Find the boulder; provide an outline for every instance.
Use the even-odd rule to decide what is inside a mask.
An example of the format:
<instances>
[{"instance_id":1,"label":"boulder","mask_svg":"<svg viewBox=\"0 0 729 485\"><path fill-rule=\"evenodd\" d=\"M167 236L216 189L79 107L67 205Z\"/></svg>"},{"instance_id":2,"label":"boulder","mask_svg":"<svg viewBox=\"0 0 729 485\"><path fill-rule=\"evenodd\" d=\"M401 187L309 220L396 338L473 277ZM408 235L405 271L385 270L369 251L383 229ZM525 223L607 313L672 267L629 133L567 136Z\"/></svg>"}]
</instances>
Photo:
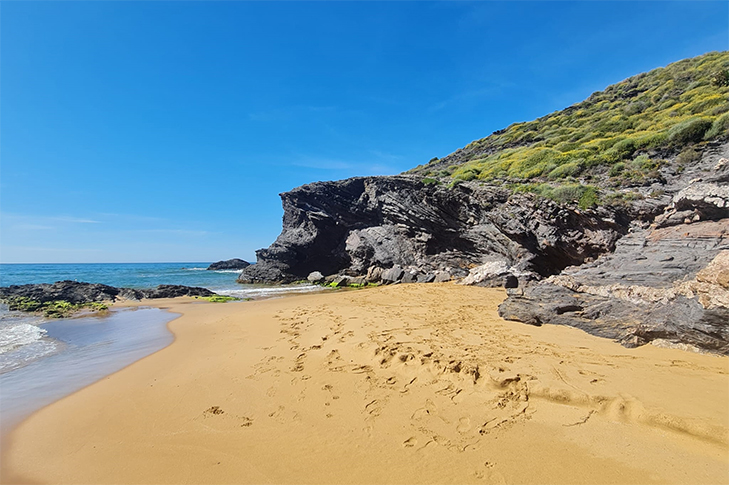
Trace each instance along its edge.
<instances>
[{"instance_id":1,"label":"boulder","mask_svg":"<svg viewBox=\"0 0 729 485\"><path fill-rule=\"evenodd\" d=\"M403 283L415 283L417 282L418 272L413 270L407 270L409 271L405 271L401 279L402 284Z\"/></svg>"},{"instance_id":2,"label":"boulder","mask_svg":"<svg viewBox=\"0 0 729 485\"><path fill-rule=\"evenodd\" d=\"M316 284L321 283L324 281L324 276L318 271L313 271L307 276L307 280L312 283Z\"/></svg>"},{"instance_id":3,"label":"boulder","mask_svg":"<svg viewBox=\"0 0 729 485\"><path fill-rule=\"evenodd\" d=\"M338 275L330 284L330 286L337 287L345 287L349 285L350 277L345 275Z\"/></svg>"},{"instance_id":4,"label":"boulder","mask_svg":"<svg viewBox=\"0 0 729 485\"><path fill-rule=\"evenodd\" d=\"M370 283L375 283L380 281L383 270L380 266L372 266L368 268L366 277L366 281Z\"/></svg>"},{"instance_id":5,"label":"boulder","mask_svg":"<svg viewBox=\"0 0 729 485\"><path fill-rule=\"evenodd\" d=\"M362 276L359 276L355 277L350 277L348 283L349 286L364 286L368 284L366 277Z\"/></svg>"},{"instance_id":6,"label":"boulder","mask_svg":"<svg viewBox=\"0 0 729 485\"><path fill-rule=\"evenodd\" d=\"M401 280L405 272L404 272L403 268L398 265L393 266L393 267L383 271L381 275L381 281L385 284L391 284Z\"/></svg>"},{"instance_id":7,"label":"boulder","mask_svg":"<svg viewBox=\"0 0 729 485\"><path fill-rule=\"evenodd\" d=\"M452 278L450 272L446 271L436 271L434 277L434 282L438 283L450 281Z\"/></svg>"},{"instance_id":8,"label":"boulder","mask_svg":"<svg viewBox=\"0 0 729 485\"><path fill-rule=\"evenodd\" d=\"M423 274L422 273L418 275L417 280L418 283L431 283L435 281L435 273L431 273Z\"/></svg>"}]
</instances>

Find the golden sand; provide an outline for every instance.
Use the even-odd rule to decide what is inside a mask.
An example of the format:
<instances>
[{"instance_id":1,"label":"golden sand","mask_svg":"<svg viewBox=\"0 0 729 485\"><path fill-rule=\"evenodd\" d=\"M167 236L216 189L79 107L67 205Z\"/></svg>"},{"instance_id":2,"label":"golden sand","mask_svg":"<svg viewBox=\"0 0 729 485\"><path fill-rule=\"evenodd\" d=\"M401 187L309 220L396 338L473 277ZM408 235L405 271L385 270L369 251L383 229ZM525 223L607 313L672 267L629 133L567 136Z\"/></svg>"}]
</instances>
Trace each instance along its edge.
<instances>
[{"instance_id":1,"label":"golden sand","mask_svg":"<svg viewBox=\"0 0 729 485\"><path fill-rule=\"evenodd\" d=\"M729 483L729 358L648 346L631 350L572 328L549 326L538 328L500 319L495 309L505 296L502 290L437 284L405 285L226 304L163 302L182 317L169 324L177 340L170 346L32 415L11 434L11 446L4 452L3 481L53 483Z\"/></svg>"}]
</instances>

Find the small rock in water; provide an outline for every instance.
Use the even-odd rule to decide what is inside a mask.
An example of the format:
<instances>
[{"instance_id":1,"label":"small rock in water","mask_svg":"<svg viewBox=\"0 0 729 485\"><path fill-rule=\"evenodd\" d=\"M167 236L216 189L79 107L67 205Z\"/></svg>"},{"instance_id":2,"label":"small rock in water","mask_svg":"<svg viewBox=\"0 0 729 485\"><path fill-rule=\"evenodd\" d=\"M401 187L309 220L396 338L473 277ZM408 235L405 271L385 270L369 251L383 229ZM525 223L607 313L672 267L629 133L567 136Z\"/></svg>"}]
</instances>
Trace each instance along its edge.
<instances>
[{"instance_id":1,"label":"small rock in water","mask_svg":"<svg viewBox=\"0 0 729 485\"><path fill-rule=\"evenodd\" d=\"M248 262L238 258L234 258L229 260L219 261L211 264L206 270L241 270L251 265Z\"/></svg>"}]
</instances>

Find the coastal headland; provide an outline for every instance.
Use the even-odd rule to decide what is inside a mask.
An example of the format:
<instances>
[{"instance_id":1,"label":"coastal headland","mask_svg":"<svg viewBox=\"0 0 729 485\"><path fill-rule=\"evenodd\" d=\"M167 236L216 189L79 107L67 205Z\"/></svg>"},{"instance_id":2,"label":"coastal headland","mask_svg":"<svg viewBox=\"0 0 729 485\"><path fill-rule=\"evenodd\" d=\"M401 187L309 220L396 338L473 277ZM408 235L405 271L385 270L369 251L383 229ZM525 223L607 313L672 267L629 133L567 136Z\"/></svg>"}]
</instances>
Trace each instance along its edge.
<instances>
[{"instance_id":1,"label":"coastal headland","mask_svg":"<svg viewBox=\"0 0 729 485\"><path fill-rule=\"evenodd\" d=\"M32 415L12 433L8 449L3 450L2 483L728 483L729 462L729 358L649 345L631 349L571 327L552 325L536 327L500 319L497 308L507 295L503 289L436 283L428 285L396 285L248 302L217 304L183 299L155 300L155 304L183 315L168 325L176 339L170 346Z\"/></svg>"}]
</instances>

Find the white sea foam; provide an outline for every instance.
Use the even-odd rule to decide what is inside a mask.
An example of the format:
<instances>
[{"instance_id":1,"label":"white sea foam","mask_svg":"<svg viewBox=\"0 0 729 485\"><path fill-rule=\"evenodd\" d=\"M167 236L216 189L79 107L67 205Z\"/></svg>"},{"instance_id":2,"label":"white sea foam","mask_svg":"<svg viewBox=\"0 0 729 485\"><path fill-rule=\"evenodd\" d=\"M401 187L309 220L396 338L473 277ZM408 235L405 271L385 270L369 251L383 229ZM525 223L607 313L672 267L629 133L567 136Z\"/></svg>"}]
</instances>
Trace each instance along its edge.
<instances>
[{"instance_id":1,"label":"white sea foam","mask_svg":"<svg viewBox=\"0 0 729 485\"><path fill-rule=\"evenodd\" d=\"M314 285L297 285L293 286L282 286L260 287L243 288L239 289L215 290L218 294L240 298L259 298L275 296L279 296L291 293L307 293L327 290L327 288Z\"/></svg>"},{"instance_id":2,"label":"white sea foam","mask_svg":"<svg viewBox=\"0 0 729 485\"><path fill-rule=\"evenodd\" d=\"M8 352L22 346L30 344L43 338L47 331L34 325L26 323L13 323L0 327L0 354Z\"/></svg>"},{"instance_id":3,"label":"white sea foam","mask_svg":"<svg viewBox=\"0 0 729 485\"><path fill-rule=\"evenodd\" d=\"M24 345L17 347L12 350L0 354L0 375L12 370L17 369L45 357L59 352L63 347L63 343L50 339L40 339Z\"/></svg>"},{"instance_id":4,"label":"white sea foam","mask_svg":"<svg viewBox=\"0 0 729 485\"><path fill-rule=\"evenodd\" d=\"M186 268L181 268L182 270L191 271L208 271L211 273L240 273L244 270L240 269L234 269L212 270L208 270L208 268L203 268L193 267L189 268L185 267Z\"/></svg>"}]
</instances>

